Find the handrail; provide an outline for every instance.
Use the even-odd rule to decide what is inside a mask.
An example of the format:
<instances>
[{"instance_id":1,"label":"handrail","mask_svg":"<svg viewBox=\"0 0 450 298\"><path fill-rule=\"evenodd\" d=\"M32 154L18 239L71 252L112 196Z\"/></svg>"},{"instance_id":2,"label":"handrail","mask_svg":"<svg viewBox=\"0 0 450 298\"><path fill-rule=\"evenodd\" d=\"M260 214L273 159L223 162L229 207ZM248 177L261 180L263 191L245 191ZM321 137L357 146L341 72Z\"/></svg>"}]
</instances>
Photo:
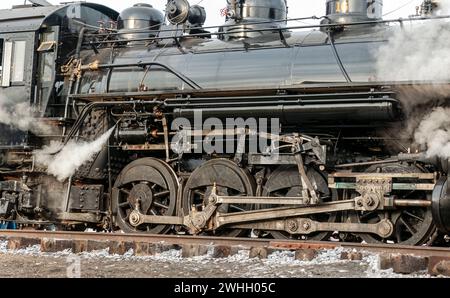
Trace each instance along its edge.
<instances>
[{"instance_id":1,"label":"handrail","mask_svg":"<svg viewBox=\"0 0 450 298\"><path fill-rule=\"evenodd\" d=\"M285 19L279 20L264 21L256 22L250 22L238 24L220 25L216 26L196 27L189 27L189 30L204 30L218 28L227 28L234 27L237 25L244 25L248 26L255 25L267 24L276 23L294 22L304 20L319 20L325 17L310 16L312 17L292 18ZM135 30L125 29L130 31L119 32L115 32L101 33L97 34L95 33L86 35L89 36L106 36L119 35L129 33L147 33L170 32L177 32L182 30L181 28L177 27L173 29L150 30L144 29L137 29ZM112 30L107 28L102 28L106 30ZM116 31L116 29L113 30Z\"/></svg>"},{"instance_id":2,"label":"handrail","mask_svg":"<svg viewBox=\"0 0 450 298\"><path fill-rule=\"evenodd\" d=\"M154 66L158 66L163 68L177 77L193 89L198 90L203 88L191 79L184 75L167 65L159 62L151 61L153 62L143 62L124 64L110 64L86 65L81 67L81 70L91 70L108 69L112 70L116 68L137 67Z\"/></svg>"},{"instance_id":3,"label":"handrail","mask_svg":"<svg viewBox=\"0 0 450 298\"><path fill-rule=\"evenodd\" d=\"M450 19L450 14L445 16L427 17L420 17L412 19L401 19L384 20L368 21L347 23L337 24L322 24L302 26L295 26L279 28L270 28L250 29L237 31L227 32L209 32L205 33L189 34L178 37L181 38L193 38L215 36L220 36L236 34L242 33L263 32L277 32L280 30L314 29L319 29L324 28L328 29L339 28L349 26L372 25L383 24L387 24L397 22L401 24L406 21L424 21L429 20ZM131 42L152 41L173 39L173 36L166 36L162 37L154 37L131 39L115 40L93 41L82 44L87 46L103 44L107 44L125 42ZM171 32L176 32L180 29L176 29L174 30L168 30Z\"/></svg>"}]
</instances>

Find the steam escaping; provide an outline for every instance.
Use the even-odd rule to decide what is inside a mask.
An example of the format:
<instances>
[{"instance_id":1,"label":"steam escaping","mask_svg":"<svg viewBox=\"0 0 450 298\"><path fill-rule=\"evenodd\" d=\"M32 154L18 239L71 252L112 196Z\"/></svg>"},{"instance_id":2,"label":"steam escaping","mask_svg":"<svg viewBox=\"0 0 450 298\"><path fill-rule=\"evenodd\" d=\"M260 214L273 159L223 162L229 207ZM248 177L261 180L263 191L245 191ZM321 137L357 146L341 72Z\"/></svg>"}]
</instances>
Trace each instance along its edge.
<instances>
[{"instance_id":1,"label":"steam escaping","mask_svg":"<svg viewBox=\"0 0 450 298\"><path fill-rule=\"evenodd\" d=\"M450 80L450 59L448 56L450 49L450 23L445 20L441 20L425 21L422 25L412 21L411 26L405 19L404 28L397 27L389 39L387 44L381 47L377 54L377 76L380 81L446 81ZM439 2L440 8L438 12L441 15L446 15L450 13L450 0L444 0Z\"/></svg>"},{"instance_id":2,"label":"steam escaping","mask_svg":"<svg viewBox=\"0 0 450 298\"><path fill-rule=\"evenodd\" d=\"M104 145L109 139L115 128L114 127L93 142L77 141L71 140L65 146L60 142L52 142L49 146L45 146L43 149L34 152L37 164L47 168L47 173L56 177L59 181L63 182L70 177L83 165L94 158L95 155L101 151Z\"/></svg>"},{"instance_id":3,"label":"steam escaping","mask_svg":"<svg viewBox=\"0 0 450 298\"><path fill-rule=\"evenodd\" d=\"M450 95L450 40L450 23L447 19L409 22L404 20L403 27L397 26L391 28L392 32L387 41L377 52L376 72L378 81L410 82L414 85L398 86L397 91L407 120L401 130L395 132L405 139L414 139L416 144L424 149L428 158L437 157L450 158L450 108L444 108ZM439 6L437 15L450 15L450 0L443 0L438 2Z\"/></svg>"},{"instance_id":4,"label":"steam escaping","mask_svg":"<svg viewBox=\"0 0 450 298\"><path fill-rule=\"evenodd\" d=\"M438 10L438 14L443 15L449 15L450 13L450 1L448 0L439 0L438 4L439 6Z\"/></svg>"},{"instance_id":5,"label":"steam escaping","mask_svg":"<svg viewBox=\"0 0 450 298\"><path fill-rule=\"evenodd\" d=\"M0 123L11 126L22 131L30 131L36 135L47 134L51 134L53 129L51 126L38 121L33 115L33 113L29 103L18 103L12 102L8 100L3 97L0 97Z\"/></svg>"},{"instance_id":6,"label":"steam escaping","mask_svg":"<svg viewBox=\"0 0 450 298\"><path fill-rule=\"evenodd\" d=\"M450 108L444 108L440 107L437 108L423 119L415 133L415 141L419 144L427 147L427 157L433 157L450 158Z\"/></svg>"}]
</instances>

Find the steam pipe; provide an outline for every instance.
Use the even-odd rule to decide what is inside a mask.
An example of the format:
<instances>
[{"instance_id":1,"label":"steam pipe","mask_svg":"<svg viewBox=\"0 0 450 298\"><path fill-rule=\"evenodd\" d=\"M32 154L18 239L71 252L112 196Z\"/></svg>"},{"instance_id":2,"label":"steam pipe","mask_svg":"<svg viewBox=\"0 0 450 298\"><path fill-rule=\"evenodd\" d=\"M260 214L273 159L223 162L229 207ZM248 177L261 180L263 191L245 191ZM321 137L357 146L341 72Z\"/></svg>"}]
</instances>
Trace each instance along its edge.
<instances>
[{"instance_id":1,"label":"steam pipe","mask_svg":"<svg viewBox=\"0 0 450 298\"><path fill-rule=\"evenodd\" d=\"M93 109L103 107L114 107L122 105L134 105L138 104L149 105L154 105L154 106L163 104L162 102L154 100L156 101L124 101L102 102L94 102L89 104L84 107L80 114L80 115L67 136L64 142L64 146L68 143L79 130L82 124L88 115Z\"/></svg>"},{"instance_id":2,"label":"steam pipe","mask_svg":"<svg viewBox=\"0 0 450 298\"><path fill-rule=\"evenodd\" d=\"M154 66L158 66L163 68L177 77L185 83L195 90L202 89L199 85L189 78L167 65L159 62L144 62L124 64L108 64L92 65L82 66L81 70L94 70L92 71L103 69L113 69L118 68L135 67Z\"/></svg>"},{"instance_id":3,"label":"steam pipe","mask_svg":"<svg viewBox=\"0 0 450 298\"><path fill-rule=\"evenodd\" d=\"M396 95L392 92L355 92L353 93L333 93L316 95L316 94L277 95L259 96L245 96L223 97L219 98L215 97L199 98L190 97L188 104L184 98L174 99L166 99L164 102L167 107L187 106L198 107L225 105L230 106L235 105L240 106L249 104L250 105L285 104L292 104L296 105L301 104L305 105L310 104L322 104L345 103L370 102L389 102L395 104L401 103L396 99L387 96Z\"/></svg>"},{"instance_id":4,"label":"steam pipe","mask_svg":"<svg viewBox=\"0 0 450 298\"><path fill-rule=\"evenodd\" d=\"M327 34L331 45L333 54L341 71L347 82L347 83L351 83L352 81L345 68L340 57L336 47L334 41L331 31L332 30L328 30Z\"/></svg>"},{"instance_id":5,"label":"steam pipe","mask_svg":"<svg viewBox=\"0 0 450 298\"><path fill-rule=\"evenodd\" d=\"M69 178L68 182L66 194L64 204L64 212L69 212L70 197L72 188L73 176L73 175Z\"/></svg>"},{"instance_id":6,"label":"steam pipe","mask_svg":"<svg viewBox=\"0 0 450 298\"><path fill-rule=\"evenodd\" d=\"M70 96L72 93L73 86L75 81L75 73L72 73L69 80L68 93L68 95L66 101L64 113L64 119L68 119L70 100L71 100ZM75 59L79 60L81 56L81 51L83 43L84 36L87 29L86 27L83 27L80 31L79 33L77 45L75 53ZM64 125L63 132L63 137L65 134L67 129ZM78 90L75 92L78 93Z\"/></svg>"},{"instance_id":7,"label":"steam pipe","mask_svg":"<svg viewBox=\"0 0 450 298\"><path fill-rule=\"evenodd\" d=\"M68 115L70 98L70 95L72 95L72 91L75 79L75 74L71 74L70 78L69 79L68 94L65 105L64 115L64 119L67 119ZM63 137L65 134L66 130L66 126L64 126L63 131Z\"/></svg>"},{"instance_id":8,"label":"steam pipe","mask_svg":"<svg viewBox=\"0 0 450 298\"><path fill-rule=\"evenodd\" d=\"M400 153L397 157L389 159L376 161L366 162L355 163L336 165L335 168L349 168L361 166L377 165L384 164L392 163L407 162L420 162L424 163L431 164L438 166L440 162L438 157L427 157L425 153L416 153L412 154L408 153Z\"/></svg>"},{"instance_id":9,"label":"steam pipe","mask_svg":"<svg viewBox=\"0 0 450 298\"><path fill-rule=\"evenodd\" d=\"M383 160L368 162L352 163L346 164L342 164L334 166L334 168L350 168L362 166L380 165L384 164L395 163L397 163L401 161L398 159L386 159L388 160Z\"/></svg>"},{"instance_id":10,"label":"steam pipe","mask_svg":"<svg viewBox=\"0 0 450 298\"><path fill-rule=\"evenodd\" d=\"M82 47L85 34L85 33L87 30L86 26L85 28L84 26L80 31L77 44L75 57L76 59L80 59L81 55L81 49Z\"/></svg>"},{"instance_id":11,"label":"steam pipe","mask_svg":"<svg viewBox=\"0 0 450 298\"><path fill-rule=\"evenodd\" d=\"M322 122L351 121L360 121L364 122L371 121L396 121L398 118L392 103L384 102L375 103L373 102L350 104L341 104L337 103L329 104L287 105L282 105L278 104L274 105L258 106L231 106L207 107L203 108L188 106L184 106L174 109L174 116L194 119L196 114L201 111L204 117L215 117L221 119L229 118L229 116L247 118L257 115L276 118L283 119L283 122L299 124L300 123Z\"/></svg>"},{"instance_id":12,"label":"steam pipe","mask_svg":"<svg viewBox=\"0 0 450 298\"><path fill-rule=\"evenodd\" d=\"M68 94L66 101L66 103L64 115L64 119L67 119L69 111L69 105L71 98L72 91L75 80L75 74L76 73L72 72L70 79ZM83 27L80 31L77 44L75 55L75 59L80 60L81 56L81 51L83 43L84 35L86 31L86 27ZM64 204L64 212L69 212L70 197L72 188L73 175L71 175L68 182L67 187ZM63 137L66 133L66 126L64 126L63 131ZM75 94L79 93L78 92L78 86L76 86ZM77 85L80 80L79 78L77 81Z\"/></svg>"}]
</instances>

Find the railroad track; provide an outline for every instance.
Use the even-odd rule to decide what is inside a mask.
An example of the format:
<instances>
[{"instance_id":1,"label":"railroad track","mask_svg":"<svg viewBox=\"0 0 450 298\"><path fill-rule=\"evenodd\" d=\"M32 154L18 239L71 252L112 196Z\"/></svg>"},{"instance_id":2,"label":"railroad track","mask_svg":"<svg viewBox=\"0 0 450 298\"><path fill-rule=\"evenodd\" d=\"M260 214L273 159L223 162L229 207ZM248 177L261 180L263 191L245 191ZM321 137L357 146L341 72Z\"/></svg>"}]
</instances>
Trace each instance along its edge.
<instances>
[{"instance_id":1,"label":"railroad track","mask_svg":"<svg viewBox=\"0 0 450 298\"><path fill-rule=\"evenodd\" d=\"M450 275L450 252L450 248L434 247L418 247L391 245L380 245L353 243L331 242L321 242L289 240L236 238L166 235L150 235L138 234L104 233L36 231L28 230L24 231L8 230L1 230L0 235L0 240L8 241L10 250L25 248L31 245L41 245L41 252L53 252L71 249L76 253L110 248L110 253L124 254L132 248L137 255L148 255L172 249L179 249L183 250L183 256L188 257L206 254L209 248L213 247L214 251L218 251L217 257L228 257L233 251L250 249L250 256L264 258L273 251L286 250L300 252L300 255L317 254L318 251L342 248L346 251L361 256L365 253L379 254L384 260L383 269L392 268L400 273L410 273L427 268L430 273L436 274L436 265L442 261L449 271L442 273ZM350 254L350 259L354 258Z\"/></svg>"},{"instance_id":2,"label":"railroad track","mask_svg":"<svg viewBox=\"0 0 450 298\"><path fill-rule=\"evenodd\" d=\"M233 246L263 248L286 250L292 250L311 249L315 250L343 248L351 250L374 252L406 254L420 256L435 256L450 257L450 248L434 247L420 247L392 245L365 244L355 243L333 242L322 242L291 240L258 239L240 238L212 237L190 236L160 235L129 234L117 233L99 233L77 232L27 231L4 230L0 232L0 239L7 240L17 240L21 239L30 240L63 240L76 241L113 242L138 243L149 243L147 244L163 243L180 246L187 245L226 246Z\"/></svg>"}]
</instances>

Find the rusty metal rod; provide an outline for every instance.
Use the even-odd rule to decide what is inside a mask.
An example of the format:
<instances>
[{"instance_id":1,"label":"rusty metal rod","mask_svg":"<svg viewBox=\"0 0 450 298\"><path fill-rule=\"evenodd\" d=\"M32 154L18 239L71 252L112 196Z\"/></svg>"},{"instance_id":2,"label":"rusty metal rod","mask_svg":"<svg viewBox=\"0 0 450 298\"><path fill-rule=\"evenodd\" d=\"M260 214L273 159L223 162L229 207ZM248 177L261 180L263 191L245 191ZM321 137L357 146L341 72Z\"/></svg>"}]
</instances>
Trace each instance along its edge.
<instances>
[{"instance_id":1,"label":"rusty metal rod","mask_svg":"<svg viewBox=\"0 0 450 298\"><path fill-rule=\"evenodd\" d=\"M432 202L431 201L423 200L404 200L396 199L398 200L394 200L394 205L397 207L423 207L427 208L432 206Z\"/></svg>"}]
</instances>

